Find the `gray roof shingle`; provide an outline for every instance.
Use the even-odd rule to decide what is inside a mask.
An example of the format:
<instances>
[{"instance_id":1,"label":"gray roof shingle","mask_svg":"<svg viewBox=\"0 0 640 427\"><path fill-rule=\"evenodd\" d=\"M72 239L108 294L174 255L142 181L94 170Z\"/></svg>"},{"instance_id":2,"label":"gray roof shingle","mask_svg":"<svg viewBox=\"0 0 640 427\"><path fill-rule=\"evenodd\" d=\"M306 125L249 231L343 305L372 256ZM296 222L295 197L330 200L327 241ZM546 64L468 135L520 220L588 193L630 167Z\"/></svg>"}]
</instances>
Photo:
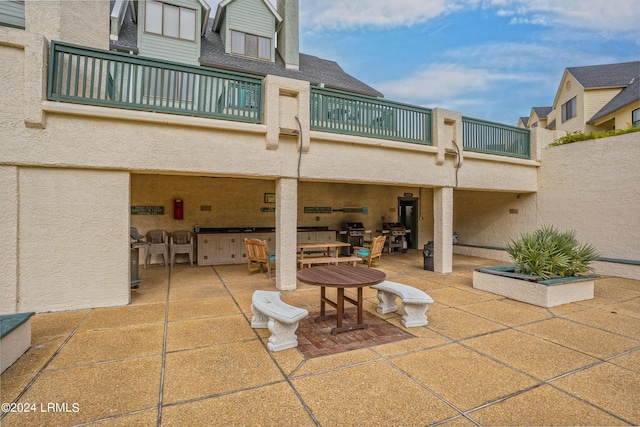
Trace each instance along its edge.
<instances>
[{"instance_id":1,"label":"gray roof shingle","mask_svg":"<svg viewBox=\"0 0 640 427\"><path fill-rule=\"evenodd\" d=\"M202 65L265 76L269 74L300 80L308 81L315 86L324 83L325 87L347 91L375 97L383 97L383 94L348 74L334 61L327 60L310 55L300 53L300 59L299 70L292 70L286 68L283 60L277 52L275 62L256 60L224 53L224 47L219 33L207 31L202 41L202 45L200 61Z\"/></svg>"},{"instance_id":2,"label":"gray roof shingle","mask_svg":"<svg viewBox=\"0 0 640 427\"><path fill-rule=\"evenodd\" d=\"M627 86L632 83L633 79L640 77L640 60L630 62L589 66L567 68L567 71L573 75L580 83L585 88L610 87L622 87Z\"/></svg>"},{"instance_id":3,"label":"gray roof shingle","mask_svg":"<svg viewBox=\"0 0 640 427\"><path fill-rule=\"evenodd\" d=\"M553 107L534 107L532 108L538 117L542 119L546 118L548 115L553 109Z\"/></svg>"},{"instance_id":4,"label":"gray roof shingle","mask_svg":"<svg viewBox=\"0 0 640 427\"><path fill-rule=\"evenodd\" d=\"M631 62L567 68L567 72L573 75L585 89L618 87L623 89L618 94L590 119L586 123L592 123L605 116L636 101L640 100L640 61L633 61Z\"/></svg>"}]
</instances>

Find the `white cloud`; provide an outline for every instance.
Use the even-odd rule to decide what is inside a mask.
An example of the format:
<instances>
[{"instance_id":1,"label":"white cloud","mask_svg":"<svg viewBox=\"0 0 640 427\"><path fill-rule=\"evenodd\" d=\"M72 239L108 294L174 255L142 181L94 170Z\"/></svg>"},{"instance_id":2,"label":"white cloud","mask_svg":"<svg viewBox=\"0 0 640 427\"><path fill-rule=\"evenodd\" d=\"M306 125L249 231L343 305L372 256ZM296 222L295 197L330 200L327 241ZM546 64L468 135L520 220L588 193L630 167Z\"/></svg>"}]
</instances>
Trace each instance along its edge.
<instances>
[{"instance_id":1,"label":"white cloud","mask_svg":"<svg viewBox=\"0 0 640 427\"><path fill-rule=\"evenodd\" d=\"M488 7L498 7L497 14L501 16L514 16L512 23L517 24L526 24L589 29L599 31L621 33L638 33L640 18L640 11L637 0L618 0L614 2L603 0L565 0L561 1L553 0L485 0Z\"/></svg>"},{"instance_id":2,"label":"white cloud","mask_svg":"<svg viewBox=\"0 0 640 427\"><path fill-rule=\"evenodd\" d=\"M378 83L375 86L384 93L387 98L394 99L417 99L423 101L448 99L473 90L482 90L487 86L490 76L483 70L475 70L454 64L433 64L408 76L398 80Z\"/></svg>"},{"instance_id":3,"label":"white cloud","mask_svg":"<svg viewBox=\"0 0 640 427\"><path fill-rule=\"evenodd\" d=\"M390 28L416 25L447 14L478 9L493 10L496 15L504 17L512 17L512 24L522 24L591 29L596 31L616 33L637 33L640 20L640 10L637 0L618 0L614 3L604 0L464 0L353 0L338 2L314 1L300 1L300 8L302 27L311 30L327 29L342 30L366 28Z\"/></svg>"},{"instance_id":4,"label":"white cloud","mask_svg":"<svg viewBox=\"0 0 640 427\"><path fill-rule=\"evenodd\" d=\"M410 26L428 21L441 15L461 10L462 4L470 1L434 0L350 0L339 2L311 1L307 2L301 2L300 7L301 19L304 26L313 29L327 28L336 29L354 29L367 27L388 28L403 26ZM478 0L470 0L474 3Z\"/></svg>"}]
</instances>

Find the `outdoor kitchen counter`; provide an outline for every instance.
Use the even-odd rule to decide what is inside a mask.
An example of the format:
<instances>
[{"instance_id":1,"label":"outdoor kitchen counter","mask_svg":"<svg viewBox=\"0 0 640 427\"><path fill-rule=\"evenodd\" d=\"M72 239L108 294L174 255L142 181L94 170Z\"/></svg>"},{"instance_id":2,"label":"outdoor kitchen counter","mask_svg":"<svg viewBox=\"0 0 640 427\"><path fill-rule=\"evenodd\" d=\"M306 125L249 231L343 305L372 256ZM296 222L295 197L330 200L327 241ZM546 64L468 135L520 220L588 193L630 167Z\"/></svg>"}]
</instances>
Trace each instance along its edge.
<instances>
[{"instance_id":1,"label":"outdoor kitchen counter","mask_svg":"<svg viewBox=\"0 0 640 427\"><path fill-rule=\"evenodd\" d=\"M214 234L237 233L267 233L271 232L273 233L277 230L273 227L238 227L220 228L200 227L198 232L194 229L194 233L199 234ZM296 232L306 232L327 231L331 231L338 232L334 230L329 230L329 228L325 226L326 227L298 227Z\"/></svg>"},{"instance_id":2,"label":"outdoor kitchen counter","mask_svg":"<svg viewBox=\"0 0 640 427\"><path fill-rule=\"evenodd\" d=\"M254 238L267 241L270 253L276 253L276 233L274 227L230 227L226 228L200 227L196 233L197 255L198 265L240 264L247 262L244 238L250 239ZM330 230L326 227L297 227L298 242L335 241L336 231Z\"/></svg>"}]
</instances>

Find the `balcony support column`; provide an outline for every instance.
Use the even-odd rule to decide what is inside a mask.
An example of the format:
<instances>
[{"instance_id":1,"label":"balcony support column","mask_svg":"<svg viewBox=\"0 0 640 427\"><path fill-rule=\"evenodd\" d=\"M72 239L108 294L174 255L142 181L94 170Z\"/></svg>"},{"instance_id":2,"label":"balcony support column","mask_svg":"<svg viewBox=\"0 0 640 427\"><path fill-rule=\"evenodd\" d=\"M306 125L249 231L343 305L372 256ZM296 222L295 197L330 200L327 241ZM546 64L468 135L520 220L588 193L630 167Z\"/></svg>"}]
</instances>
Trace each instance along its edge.
<instances>
[{"instance_id":1,"label":"balcony support column","mask_svg":"<svg viewBox=\"0 0 640 427\"><path fill-rule=\"evenodd\" d=\"M297 196L298 188L298 183L297 179L287 178L281 178L276 180L276 287L282 291L296 289L297 285L296 277L297 271L297 259L296 255L297 249L297 210L298 200Z\"/></svg>"},{"instance_id":2,"label":"balcony support column","mask_svg":"<svg viewBox=\"0 0 640 427\"><path fill-rule=\"evenodd\" d=\"M452 273L452 268L453 242L452 243L453 227L453 187L442 187L434 189L434 271L440 273Z\"/></svg>"}]
</instances>

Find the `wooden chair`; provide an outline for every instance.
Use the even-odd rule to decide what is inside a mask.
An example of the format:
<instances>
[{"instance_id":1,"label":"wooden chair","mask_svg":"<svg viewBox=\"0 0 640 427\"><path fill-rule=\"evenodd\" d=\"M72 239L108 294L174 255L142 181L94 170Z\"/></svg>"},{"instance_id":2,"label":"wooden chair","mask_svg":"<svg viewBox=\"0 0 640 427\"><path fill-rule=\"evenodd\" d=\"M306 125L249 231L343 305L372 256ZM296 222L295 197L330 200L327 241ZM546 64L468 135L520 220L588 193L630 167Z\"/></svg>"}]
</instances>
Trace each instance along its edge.
<instances>
[{"instance_id":1,"label":"wooden chair","mask_svg":"<svg viewBox=\"0 0 640 427\"><path fill-rule=\"evenodd\" d=\"M244 241L246 247L249 275L257 271L263 272L266 266L267 276L271 281L272 275L272 271L275 270L275 254L269 254L268 246L267 242L259 239L249 239L245 238Z\"/></svg>"},{"instance_id":2,"label":"wooden chair","mask_svg":"<svg viewBox=\"0 0 640 427\"><path fill-rule=\"evenodd\" d=\"M365 263L370 268L373 266L379 266L381 257L386 239L386 236L382 235L374 238L371 244L366 246L365 248L360 248L356 250L355 255L363 259L363 263Z\"/></svg>"}]
</instances>

